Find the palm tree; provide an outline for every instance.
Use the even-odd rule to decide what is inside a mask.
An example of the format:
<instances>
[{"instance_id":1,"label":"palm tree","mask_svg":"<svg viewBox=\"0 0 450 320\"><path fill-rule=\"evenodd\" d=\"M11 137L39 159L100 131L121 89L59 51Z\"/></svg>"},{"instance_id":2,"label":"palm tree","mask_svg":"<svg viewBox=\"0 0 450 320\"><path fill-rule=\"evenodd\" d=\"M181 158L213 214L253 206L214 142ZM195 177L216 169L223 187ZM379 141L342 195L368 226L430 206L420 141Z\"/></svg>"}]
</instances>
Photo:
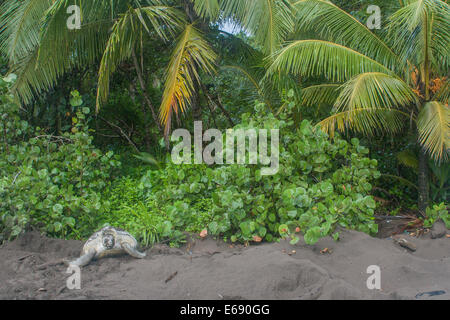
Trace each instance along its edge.
<instances>
[{"instance_id":1,"label":"palm tree","mask_svg":"<svg viewBox=\"0 0 450 320\"><path fill-rule=\"evenodd\" d=\"M73 69L100 62L97 98L97 109L107 101L111 76L121 62L132 59L144 98L154 120L166 135L170 132L173 116L185 112L202 86L201 74L215 72L217 57L205 35L210 24L232 19L253 36L256 49L244 44L241 56L246 56L240 64L221 67L239 72L248 78L257 95L267 101L270 92L267 79L272 79L277 90L299 85L299 77L320 77L328 82L303 89L303 103L310 106L324 102L334 104L333 115L320 123L321 127L331 134L336 130L352 129L368 135L380 132L399 133L410 127L413 131L421 150L419 154L419 208L424 211L428 197L427 172L427 156L439 163L448 161L449 139L449 117L448 102L450 87L447 79L449 63L449 6L442 0L399 0L399 8L391 17L386 31L381 37L374 33L348 13L327 0L251 0L167 0L87 0L80 3L82 11L82 30L67 30L66 25L68 0L26 0L21 2L6 0L1 7L3 13L0 19L0 50L7 55L13 71L19 76L14 88L21 102L28 103L38 94L52 87L63 74ZM164 94L158 113L146 91L147 84L142 68L143 37L160 38L168 42L177 38L166 74ZM305 39L310 33L318 36ZM268 70L262 61L269 64ZM267 77L261 76L267 70Z\"/></svg>"},{"instance_id":2,"label":"palm tree","mask_svg":"<svg viewBox=\"0 0 450 320\"><path fill-rule=\"evenodd\" d=\"M39 94L52 88L61 76L75 68L80 68L100 62L98 78L97 103L97 111L107 100L111 75L115 72L119 64L130 58L133 62L145 101L156 124L164 126L165 136L169 133L173 116L185 112L190 105L200 87L201 73L214 73L217 56L204 34L210 22L216 23L222 20L232 19L254 35L256 44L261 47L263 56L271 56L278 50L293 28L292 8L289 0L256 0L252 1L230 0L112 0L108 1L96 0L79 1L82 14L82 25L80 30L69 30L66 26L68 6L73 4L66 0L27 0L19 2L12 0L5 0L1 8L3 13L0 18L0 50L6 54L10 62L12 72L19 76L14 88L20 103L28 104ZM158 116L156 108L146 92L146 82L138 55L143 51L143 37L158 37L168 42L178 37L166 74L165 88ZM248 71L233 65L234 69L244 71L244 75L251 76ZM262 64L261 55L257 54L259 60L256 64ZM250 79L255 85L259 79ZM237 40L230 35L231 41Z\"/></svg>"},{"instance_id":3,"label":"palm tree","mask_svg":"<svg viewBox=\"0 0 450 320\"><path fill-rule=\"evenodd\" d=\"M20 2L7 0L1 7L2 15L0 19L0 50L6 54L10 62L11 69L18 77L14 89L20 103L28 104L40 93L53 87L62 75L76 68L82 68L100 61L97 96L97 109L101 107L107 100L111 75L115 72L120 63L132 59L145 101L156 123L160 125L156 108L146 92L147 86L138 55L143 52L143 37L160 38L168 42L182 32L167 71L166 90L160 114L161 119L166 128L170 126L170 115L172 111L184 110L187 102L191 98L193 81L198 80L198 70L211 72L215 57L211 47L203 38L202 34L189 22L180 3L167 4L160 0L113 0L109 1L87 0L79 3L82 13L81 30L69 30L66 26L68 16L67 9L72 3L65 0L52 1L48 0L28 0Z\"/></svg>"},{"instance_id":4,"label":"palm tree","mask_svg":"<svg viewBox=\"0 0 450 320\"><path fill-rule=\"evenodd\" d=\"M352 16L329 1L321 0L300 0L293 4L296 11L296 27L300 30L315 30L319 39L293 41L278 52L268 71L269 75L288 73L305 77L324 77L328 82L304 89L305 104L312 105L321 101L333 102L333 114L319 124L323 130L332 134L336 130L344 131L350 129L370 136L379 132L395 134L410 128L415 136L420 149L419 156L419 210L423 213L428 204L429 193L427 161L429 157L438 163L447 163L449 154L450 114L448 104L450 89L448 78L450 55L450 12L448 3L440 0L400 0L400 7L390 18L387 28L382 37L378 36Z\"/></svg>"}]
</instances>

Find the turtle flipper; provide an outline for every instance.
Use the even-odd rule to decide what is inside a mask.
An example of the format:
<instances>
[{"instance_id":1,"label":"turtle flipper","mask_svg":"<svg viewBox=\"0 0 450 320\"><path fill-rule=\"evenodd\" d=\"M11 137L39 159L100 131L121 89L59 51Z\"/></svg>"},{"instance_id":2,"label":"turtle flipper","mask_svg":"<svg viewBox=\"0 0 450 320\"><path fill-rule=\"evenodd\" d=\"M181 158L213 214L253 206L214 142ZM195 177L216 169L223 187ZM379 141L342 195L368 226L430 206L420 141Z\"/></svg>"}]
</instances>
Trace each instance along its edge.
<instances>
[{"instance_id":1,"label":"turtle flipper","mask_svg":"<svg viewBox=\"0 0 450 320\"><path fill-rule=\"evenodd\" d=\"M81 256L77 259L73 261L69 262L69 265L73 265L81 267L86 266L94 257L96 253L96 251L94 250L90 250L89 252Z\"/></svg>"},{"instance_id":2,"label":"turtle flipper","mask_svg":"<svg viewBox=\"0 0 450 320\"><path fill-rule=\"evenodd\" d=\"M121 245L125 252L126 252L131 256L136 258L141 259L147 256L146 255L146 254L138 251L134 248L129 245L128 243L123 243L122 241Z\"/></svg>"}]
</instances>

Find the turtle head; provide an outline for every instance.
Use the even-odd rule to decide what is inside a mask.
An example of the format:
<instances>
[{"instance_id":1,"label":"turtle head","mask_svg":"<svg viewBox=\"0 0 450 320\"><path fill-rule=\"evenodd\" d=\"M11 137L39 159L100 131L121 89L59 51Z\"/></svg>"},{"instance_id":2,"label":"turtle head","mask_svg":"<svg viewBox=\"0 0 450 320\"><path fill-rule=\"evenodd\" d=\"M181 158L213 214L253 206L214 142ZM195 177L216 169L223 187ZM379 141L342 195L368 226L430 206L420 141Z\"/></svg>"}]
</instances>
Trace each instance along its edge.
<instances>
[{"instance_id":1,"label":"turtle head","mask_svg":"<svg viewBox=\"0 0 450 320\"><path fill-rule=\"evenodd\" d=\"M106 249L113 249L115 245L115 237L113 233L105 232L103 235L102 239L103 245Z\"/></svg>"}]
</instances>

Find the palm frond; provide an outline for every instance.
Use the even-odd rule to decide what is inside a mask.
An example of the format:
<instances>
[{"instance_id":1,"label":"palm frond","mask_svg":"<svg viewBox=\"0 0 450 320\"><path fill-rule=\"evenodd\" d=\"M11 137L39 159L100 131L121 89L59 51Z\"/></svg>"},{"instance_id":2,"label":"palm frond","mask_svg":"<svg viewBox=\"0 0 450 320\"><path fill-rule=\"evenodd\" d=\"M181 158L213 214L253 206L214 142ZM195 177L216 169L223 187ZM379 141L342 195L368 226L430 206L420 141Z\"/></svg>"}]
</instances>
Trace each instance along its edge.
<instances>
[{"instance_id":1,"label":"palm frond","mask_svg":"<svg viewBox=\"0 0 450 320\"><path fill-rule=\"evenodd\" d=\"M18 104L27 104L32 101L35 96L46 89L53 87L55 83L55 79L57 79L59 74L53 60L48 60L41 64L39 68L36 68L38 57L38 48L35 48L34 52L31 53L22 58L12 65L10 71L17 75L17 79L13 86L12 91Z\"/></svg>"},{"instance_id":2,"label":"palm frond","mask_svg":"<svg viewBox=\"0 0 450 320\"><path fill-rule=\"evenodd\" d=\"M335 103L334 107L337 112L346 110L361 109L368 109L376 107L389 108L400 108L410 106L418 103L418 98L408 85L400 79L383 73L375 72L363 73L353 78L343 85L341 93Z\"/></svg>"},{"instance_id":3,"label":"palm frond","mask_svg":"<svg viewBox=\"0 0 450 320\"><path fill-rule=\"evenodd\" d=\"M194 8L198 15L203 18L214 22L215 21L219 18L220 12L220 7L219 0L193 0L194 4Z\"/></svg>"},{"instance_id":4,"label":"palm frond","mask_svg":"<svg viewBox=\"0 0 450 320\"><path fill-rule=\"evenodd\" d=\"M434 100L443 102L443 103L448 105L449 104L450 94L450 81L446 80L435 94L434 99L433 97Z\"/></svg>"},{"instance_id":5,"label":"palm frond","mask_svg":"<svg viewBox=\"0 0 450 320\"><path fill-rule=\"evenodd\" d=\"M262 75L255 74L252 70L249 70L241 66L235 65L225 65L227 66L222 66L221 69L240 73L242 75L246 78L253 88L255 94L251 96L253 97L251 98L258 98L265 102L272 110L272 106L270 100L271 99L268 99L265 93L266 91L261 87L259 83L261 78L262 78Z\"/></svg>"},{"instance_id":6,"label":"palm frond","mask_svg":"<svg viewBox=\"0 0 450 320\"><path fill-rule=\"evenodd\" d=\"M167 138L170 131L173 111L177 114L185 112L192 98L194 83L200 81L199 72L200 70L209 74L214 73L214 64L216 59L216 55L202 35L193 25L188 25L181 36L172 55L170 63L166 73L166 79L165 88L162 101L160 108L160 119L165 128L165 134Z\"/></svg>"},{"instance_id":7,"label":"palm frond","mask_svg":"<svg viewBox=\"0 0 450 320\"><path fill-rule=\"evenodd\" d=\"M416 0L414 1L409 1L389 18L388 31L387 39L389 39L393 49L400 53L403 59L411 61L417 66L422 66L427 56L436 70L442 68L445 70L449 68L450 64L450 6L442 0Z\"/></svg>"},{"instance_id":8,"label":"palm frond","mask_svg":"<svg viewBox=\"0 0 450 320\"><path fill-rule=\"evenodd\" d=\"M103 44L107 38L109 26L103 22L84 25L82 30L68 30L67 25L67 7L72 4L65 0L51 1L48 7L40 12L40 17L34 22L37 29L31 32L34 45L33 49L12 64L11 70L19 75L13 89L20 103L29 104L37 94L54 86L58 78L67 71L74 67L88 64L101 54ZM20 37L26 37L27 30L22 29ZM82 2L87 5L94 2L98 5L98 0ZM9 24L10 29L18 28L13 24ZM44 2L41 0L35 1L35 3ZM94 11L99 6L93 6ZM89 21L87 15L85 21Z\"/></svg>"},{"instance_id":9,"label":"palm frond","mask_svg":"<svg viewBox=\"0 0 450 320\"><path fill-rule=\"evenodd\" d=\"M108 39L110 29L113 23L113 19L112 14L115 18L115 13L111 11L113 7L118 9L120 0L107 1L100 5L99 0L88 0L79 3L81 14L81 29L70 30L67 26L67 8L73 4L66 0L55 0L42 18L43 22L40 35L39 47L39 62L50 58L59 60L57 64L63 69L65 64L70 65L79 65L91 63L92 61L100 56L105 44Z\"/></svg>"},{"instance_id":10,"label":"palm frond","mask_svg":"<svg viewBox=\"0 0 450 320\"><path fill-rule=\"evenodd\" d=\"M397 161L401 164L405 166L413 169L417 169L419 165L419 162L416 154L410 150L405 150L400 152L396 154Z\"/></svg>"},{"instance_id":11,"label":"palm frond","mask_svg":"<svg viewBox=\"0 0 450 320\"><path fill-rule=\"evenodd\" d=\"M317 126L330 135L333 136L336 130L343 132L351 130L370 136L383 132L387 132L393 134L400 132L404 127L405 123L405 119L408 119L409 115L397 109L372 107L374 108L362 108L344 111L333 115L320 122Z\"/></svg>"},{"instance_id":12,"label":"palm frond","mask_svg":"<svg viewBox=\"0 0 450 320\"><path fill-rule=\"evenodd\" d=\"M246 30L252 34L257 44L263 48L263 52L267 55L271 55L281 48L281 46L290 32L292 32L294 26L291 6L289 0L255 0L249 1L235 0L223 1L222 8L225 16L235 20Z\"/></svg>"},{"instance_id":13,"label":"palm frond","mask_svg":"<svg viewBox=\"0 0 450 320\"><path fill-rule=\"evenodd\" d=\"M337 43L355 50L377 61L392 70L398 70L401 74L405 65L389 46L381 39L353 16L329 1L323 0L301 0L292 4L295 10L296 26L295 30L312 31L324 39Z\"/></svg>"},{"instance_id":14,"label":"palm frond","mask_svg":"<svg viewBox=\"0 0 450 320\"><path fill-rule=\"evenodd\" d=\"M438 101L432 101L425 104L425 105L419 114L417 124L419 135L419 142L424 150L433 158L435 162L439 163L448 161L450 149L450 112L449 107Z\"/></svg>"},{"instance_id":15,"label":"palm frond","mask_svg":"<svg viewBox=\"0 0 450 320\"><path fill-rule=\"evenodd\" d=\"M419 189L417 185L406 179L402 177L394 175L385 174L381 174L380 178L384 178L389 179L390 182L393 179L397 180L402 183L417 190Z\"/></svg>"},{"instance_id":16,"label":"palm frond","mask_svg":"<svg viewBox=\"0 0 450 320\"><path fill-rule=\"evenodd\" d=\"M0 51L6 55L12 64L16 62L34 51L39 42L39 32L42 24L41 20L45 12L51 5L53 1L47 0L24 0L26 1L6 0L0 7L0 12L2 12L0 16Z\"/></svg>"},{"instance_id":17,"label":"palm frond","mask_svg":"<svg viewBox=\"0 0 450 320\"><path fill-rule=\"evenodd\" d=\"M150 165L154 165L158 167L159 168L161 167L159 161L152 155L148 153L144 152L139 152L139 154L133 156L138 159L145 163Z\"/></svg>"},{"instance_id":18,"label":"palm frond","mask_svg":"<svg viewBox=\"0 0 450 320\"><path fill-rule=\"evenodd\" d=\"M228 33L224 31L220 31L219 37L216 39L219 53L222 55L222 60L231 61L235 64L235 63L240 65L243 64L252 68L259 68L263 69L265 65L263 59L264 61L264 54L260 51L256 49L244 40L232 34Z\"/></svg>"},{"instance_id":19,"label":"palm frond","mask_svg":"<svg viewBox=\"0 0 450 320\"><path fill-rule=\"evenodd\" d=\"M317 40L302 40L293 42L279 52L268 70L268 76L272 75L279 72L290 73L307 77L318 77L323 76L328 80L332 82L343 82L358 74L368 72L382 72L388 74L393 74L393 72L378 62L362 54L351 49L332 42Z\"/></svg>"},{"instance_id":20,"label":"palm frond","mask_svg":"<svg viewBox=\"0 0 450 320\"><path fill-rule=\"evenodd\" d=\"M306 106L312 107L316 107L321 104L333 105L338 97L342 84L322 84L320 85L315 85L302 89L302 103Z\"/></svg>"},{"instance_id":21,"label":"palm frond","mask_svg":"<svg viewBox=\"0 0 450 320\"><path fill-rule=\"evenodd\" d=\"M176 31L181 29L185 25L185 20L184 16L182 12L172 7L161 5L155 5L151 6L141 7L134 10L136 15L138 16L142 24L145 28L147 32L154 32L162 39L167 41L173 37ZM148 25L147 20L150 24L151 28L146 25Z\"/></svg>"},{"instance_id":22,"label":"palm frond","mask_svg":"<svg viewBox=\"0 0 450 320\"><path fill-rule=\"evenodd\" d=\"M270 77L264 76L260 81L260 86L273 103L274 104L279 104L283 102L283 95L287 94L290 90L294 90L294 96L292 97L296 104L299 105L301 101L301 84L300 77L291 74L285 73L276 73Z\"/></svg>"},{"instance_id":23,"label":"palm frond","mask_svg":"<svg viewBox=\"0 0 450 320\"><path fill-rule=\"evenodd\" d=\"M2 29L2 45L11 47L17 56L14 60L10 59L13 63L11 69L19 75L14 87L17 98L21 103L28 104L37 94L54 86L60 76L76 67L85 67L93 63L102 56L109 40L112 26L119 20L124 12L133 15L133 21L140 22L141 26L150 32L165 39L172 33L177 24L181 24L180 12L170 7L161 5L162 1L156 0L147 1L150 5L142 8L136 1L138 7L134 9L122 0L103 1L99 0L88 0L77 3L81 10L81 29L70 30L67 26L67 8L74 3L68 0L51 0L46 8L44 0L34 0L20 3L16 1L9 1L4 4L5 9L10 3L9 10L5 14L5 25ZM12 3L17 3L17 9ZM133 23L135 28L138 23Z\"/></svg>"},{"instance_id":24,"label":"palm frond","mask_svg":"<svg viewBox=\"0 0 450 320\"><path fill-rule=\"evenodd\" d=\"M140 30L139 21L132 11L128 11L115 23L103 54L99 70L99 75L97 93L96 106L97 112L107 100L109 92L110 80L111 75L114 73L118 65L123 61L127 59L131 56L132 51L136 44L138 34L138 30Z\"/></svg>"},{"instance_id":25,"label":"palm frond","mask_svg":"<svg viewBox=\"0 0 450 320\"><path fill-rule=\"evenodd\" d=\"M174 28L179 26L182 20L176 16L180 16L179 12L172 8L161 6L155 6L151 7L143 7L135 9L131 8L115 22L110 35L100 64L97 94L97 111L107 100L109 92L110 78L119 64L130 57L135 46L139 35L144 29L149 32L154 29L160 38L166 40L172 33ZM147 24L151 24L151 29Z\"/></svg>"}]
</instances>

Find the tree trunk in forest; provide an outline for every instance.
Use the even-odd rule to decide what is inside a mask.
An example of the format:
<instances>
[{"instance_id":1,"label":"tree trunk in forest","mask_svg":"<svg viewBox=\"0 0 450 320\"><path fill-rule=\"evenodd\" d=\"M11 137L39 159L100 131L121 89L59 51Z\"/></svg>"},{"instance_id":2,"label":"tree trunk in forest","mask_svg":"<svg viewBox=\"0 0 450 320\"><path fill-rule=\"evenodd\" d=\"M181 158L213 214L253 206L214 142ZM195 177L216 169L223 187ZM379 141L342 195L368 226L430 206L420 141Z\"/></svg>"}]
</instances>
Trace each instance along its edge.
<instances>
[{"instance_id":1,"label":"tree trunk in forest","mask_svg":"<svg viewBox=\"0 0 450 320\"><path fill-rule=\"evenodd\" d=\"M143 113L144 123L144 143L146 147L146 151L149 152L151 149L151 139L150 134L151 134L147 114L147 110L144 103L140 103L141 109L142 115ZM136 92L135 84L131 81L129 91L130 92L130 96L135 104L135 97L132 93Z\"/></svg>"},{"instance_id":2,"label":"tree trunk in forest","mask_svg":"<svg viewBox=\"0 0 450 320\"><path fill-rule=\"evenodd\" d=\"M203 32L207 32L209 28L209 22L205 21L199 17L194 9L194 5L193 1L189 0L184 0L184 10L187 16L190 23L196 23L196 28ZM194 83L193 93L191 101L192 113L194 121L202 121L202 109L200 104L200 100L199 91L201 84Z\"/></svg>"},{"instance_id":3,"label":"tree trunk in forest","mask_svg":"<svg viewBox=\"0 0 450 320\"><path fill-rule=\"evenodd\" d=\"M138 78L141 88L144 99L151 112L152 116L158 127L158 128L162 134L163 132L162 127L156 114L155 109L152 104L147 92L146 87L145 80L144 82L142 71L139 65L134 49L132 51L132 56L134 65Z\"/></svg>"},{"instance_id":4,"label":"tree trunk in forest","mask_svg":"<svg viewBox=\"0 0 450 320\"><path fill-rule=\"evenodd\" d=\"M428 158L423 149L419 146L419 161L418 184L419 191L418 200L418 204L419 210L424 217L426 217L426 209L429 204L429 187ZM430 82L431 62L429 54L429 39L428 35L429 33L428 29L429 25L427 20L427 16L425 13L424 18L424 29L423 33L424 37L424 62L423 75L424 79L423 82L425 93L425 103L430 101Z\"/></svg>"},{"instance_id":5,"label":"tree trunk in forest","mask_svg":"<svg viewBox=\"0 0 450 320\"><path fill-rule=\"evenodd\" d=\"M429 185L428 162L428 157L420 146L419 155L419 161L418 184L418 208L420 212L423 216L426 216L426 209L429 204Z\"/></svg>"},{"instance_id":6,"label":"tree trunk in forest","mask_svg":"<svg viewBox=\"0 0 450 320\"><path fill-rule=\"evenodd\" d=\"M224 107L219 95L217 95L217 99L216 104L221 110L224 115L225 115L228 120L229 124L230 122L231 127L234 127L234 123L229 112Z\"/></svg>"},{"instance_id":7,"label":"tree trunk in forest","mask_svg":"<svg viewBox=\"0 0 450 320\"><path fill-rule=\"evenodd\" d=\"M191 101L192 101L192 108L193 120L196 121L202 121L202 110L200 104L200 100L198 94L199 89L198 85L194 84L194 89Z\"/></svg>"},{"instance_id":8,"label":"tree trunk in forest","mask_svg":"<svg viewBox=\"0 0 450 320\"><path fill-rule=\"evenodd\" d=\"M218 95L217 98L218 101L216 101L210 96L206 87L202 84L200 84L203 92L209 102L209 104L211 104L220 109L225 116L228 120L231 127L234 127L234 123L230 115L226 109L225 109L220 101L220 99ZM211 108L210 110L212 112L213 112Z\"/></svg>"},{"instance_id":9,"label":"tree trunk in forest","mask_svg":"<svg viewBox=\"0 0 450 320\"><path fill-rule=\"evenodd\" d=\"M198 19L196 18L198 18L194 9L194 5L192 1L188 0L184 0L183 7L184 5L184 10L188 18L188 20L191 24L192 23Z\"/></svg>"}]
</instances>

